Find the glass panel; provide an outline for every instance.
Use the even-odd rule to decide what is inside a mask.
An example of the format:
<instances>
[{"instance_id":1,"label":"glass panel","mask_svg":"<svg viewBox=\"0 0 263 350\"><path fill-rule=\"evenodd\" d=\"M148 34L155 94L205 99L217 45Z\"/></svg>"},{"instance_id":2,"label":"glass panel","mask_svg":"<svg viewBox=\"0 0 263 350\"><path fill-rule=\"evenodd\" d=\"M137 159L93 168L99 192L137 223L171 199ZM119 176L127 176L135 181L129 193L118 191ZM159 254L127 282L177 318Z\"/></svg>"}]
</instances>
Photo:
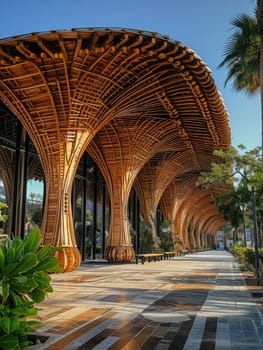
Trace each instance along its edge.
<instances>
[{"instance_id":1,"label":"glass panel","mask_svg":"<svg viewBox=\"0 0 263 350\"><path fill-rule=\"evenodd\" d=\"M8 222L8 208L7 206L5 193L4 184L2 180L2 178L0 178L0 240L2 234L6 234L7 230L6 230Z\"/></svg>"},{"instance_id":2,"label":"glass panel","mask_svg":"<svg viewBox=\"0 0 263 350\"><path fill-rule=\"evenodd\" d=\"M82 255L83 260L92 259L99 259L103 258L105 243L109 229L110 209L110 202L104 179L96 164L87 153L80 161L76 174L73 192L73 212L75 232L77 245ZM86 193L84 193L85 189L85 183L86 185Z\"/></svg>"},{"instance_id":3,"label":"glass panel","mask_svg":"<svg viewBox=\"0 0 263 350\"><path fill-rule=\"evenodd\" d=\"M44 185L43 181L37 181L32 179L27 181L27 193L26 197L25 226L25 235L29 233L33 228L34 227L38 227L40 228L42 222L43 204L43 197Z\"/></svg>"},{"instance_id":4,"label":"glass panel","mask_svg":"<svg viewBox=\"0 0 263 350\"><path fill-rule=\"evenodd\" d=\"M84 180L79 179L75 178L73 189L73 204L74 202L73 209L73 217L75 233L76 240L77 246L82 256L83 256L84 252L83 237L83 206L83 200L84 200L83 196Z\"/></svg>"},{"instance_id":5,"label":"glass panel","mask_svg":"<svg viewBox=\"0 0 263 350\"><path fill-rule=\"evenodd\" d=\"M85 246L85 251L84 258L87 259L92 259L93 255L93 230L94 220L93 216L94 208L94 197L93 184L91 181L87 181L87 185L86 198L87 198L86 203L86 225Z\"/></svg>"},{"instance_id":6,"label":"glass panel","mask_svg":"<svg viewBox=\"0 0 263 350\"><path fill-rule=\"evenodd\" d=\"M97 208L96 228L96 259L101 258L102 258L103 234L103 185L99 184L97 186L97 204L96 202Z\"/></svg>"},{"instance_id":7,"label":"glass panel","mask_svg":"<svg viewBox=\"0 0 263 350\"><path fill-rule=\"evenodd\" d=\"M105 204L105 242L107 242L108 233L109 231L110 215L110 197L107 189L106 187Z\"/></svg>"},{"instance_id":8,"label":"glass panel","mask_svg":"<svg viewBox=\"0 0 263 350\"><path fill-rule=\"evenodd\" d=\"M6 198L4 184L2 180L2 178L0 178L0 201L2 202L6 202Z\"/></svg>"}]
</instances>

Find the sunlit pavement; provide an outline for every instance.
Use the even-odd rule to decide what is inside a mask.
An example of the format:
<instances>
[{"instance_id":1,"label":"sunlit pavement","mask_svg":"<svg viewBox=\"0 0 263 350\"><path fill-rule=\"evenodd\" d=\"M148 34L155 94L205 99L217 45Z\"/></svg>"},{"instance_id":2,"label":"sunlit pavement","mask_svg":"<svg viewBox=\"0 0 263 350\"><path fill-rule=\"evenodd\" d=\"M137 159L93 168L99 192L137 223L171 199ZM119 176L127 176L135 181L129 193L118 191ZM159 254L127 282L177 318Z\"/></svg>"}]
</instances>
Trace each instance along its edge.
<instances>
[{"instance_id":1,"label":"sunlit pavement","mask_svg":"<svg viewBox=\"0 0 263 350\"><path fill-rule=\"evenodd\" d=\"M257 305L261 303L261 299L253 297L246 284L234 258L227 251L209 251L161 261L142 264L131 263L127 264L90 263L82 265L76 272L52 275L54 291L40 306L43 325L37 332L48 337L47 342L30 347L37 349L59 350L63 349L130 350L177 349L184 350L259 349L263 350L263 317Z\"/></svg>"}]
</instances>

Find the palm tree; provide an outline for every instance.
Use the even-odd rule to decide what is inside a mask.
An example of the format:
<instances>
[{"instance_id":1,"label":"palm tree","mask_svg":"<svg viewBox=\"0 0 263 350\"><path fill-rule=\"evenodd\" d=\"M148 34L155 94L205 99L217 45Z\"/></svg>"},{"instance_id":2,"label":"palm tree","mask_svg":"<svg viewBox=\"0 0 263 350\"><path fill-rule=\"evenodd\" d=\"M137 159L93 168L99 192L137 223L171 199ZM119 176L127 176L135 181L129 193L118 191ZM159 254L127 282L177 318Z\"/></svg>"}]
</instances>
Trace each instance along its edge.
<instances>
[{"instance_id":1,"label":"palm tree","mask_svg":"<svg viewBox=\"0 0 263 350\"><path fill-rule=\"evenodd\" d=\"M253 93L259 90L260 84L260 37L258 29L257 18L242 13L240 16L234 18L231 23L235 30L232 36L226 45L224 56L225 56L224 60L219 65L218 67L227 66L228 70L228 74L224 84L226 85L230 79L233 79L233 84L236 90L244 90L249 93Z\"/></svg>"},{"instance_id":2,"label":"palm tree","mask_svg":"<svg viewBox=\"0 0 263 350\"><path fill-rule=\"evenodd\" d=\"M228 70L228 74L225 81L225 85L232 79L234 88L237 90L241 90L250 94L261 93L261 119L262 123L261 132L261 141L263 147L263 89L260 82L263 82L263 77L261 77L261 71L263 75L263 67L260 67L263 63L260 57L263 57L263 39L261 45L261 38L263 34L263 22L260 17L263 17L263 0L257 0L257 8L255 12L256 16L250 16L246 14L242 14L234 18L231 23L234 29L234 32L230 39L227 43L225 48L224 59L219 65L219 67L227 66Z\"/></svg>"}]
</instances>

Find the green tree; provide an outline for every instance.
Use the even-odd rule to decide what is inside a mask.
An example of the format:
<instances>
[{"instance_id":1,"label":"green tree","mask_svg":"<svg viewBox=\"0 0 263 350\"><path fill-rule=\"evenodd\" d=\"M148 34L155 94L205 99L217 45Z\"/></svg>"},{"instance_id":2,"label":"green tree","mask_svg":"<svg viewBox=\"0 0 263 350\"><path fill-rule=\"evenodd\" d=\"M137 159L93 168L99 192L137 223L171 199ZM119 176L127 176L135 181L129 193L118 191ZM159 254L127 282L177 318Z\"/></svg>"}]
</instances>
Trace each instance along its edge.
<instances>
[{"instance_id":1,"label":"green tree","mask_svg":"<svg viewBox=\"0 0 263 350\"><path fill-rule=\"evenodd\" d=\"M232 147L227 151L216 150L213 154L222 159L222 163L211 163L211 172L202 172L197 184L202 187L208 187L214 184L229 185L229 192L223 196L216 200L221 206L221 210L227 212L228 209L229 211L228 215L233 215L234 221L238 218L238 214L234 214L237 209L237 203L246 202L250 201L247 185L250 184L255 188L257 196L257 213L258 227L262 233L261 227L263 220L263 209L261 205L261 198L263 201L263 168L262 149L259 147L248 151L243 145L239 145L238 148ZM236 223L232 225L236 228ZM231 221L230 216L227 220Z\"/></svg>"},{"instance_id":2,"label":"green tree","mask_svg":"<svg viewBox=\"0 0 263 350\"><path fill-rule=\"evenodd\" d=\"M250 94L260 93L261 99L261 145L263 146L263 76L263 60L259 59L263 56L263 0L257 0L255 16L250 16L246 14L241 14L240 16L234 17L231 23L233 27L234 31L226 45L223 60L219 65L219 67L227 66L228 70L227 77L225 81L225 86L232 79L234 88L239 91L244 91Z\"/></svg>"},{"instance_id":3,"label":"green tree","mask_svg":"<svg viewBox=\"0 0 263 350\"><path fill-rule=\"evenodd\" d=\"M229 185L238 184L242 182L245 183L249 183L259 190L263 181L263 161L261 153L263 148L257 147L251 150L247 150L245 146L239 145L236 149L233 145L227 151L217 150L214 151L213 154L223 161L216 163L211 163L211 172L202 172L200 178L199 176L198 184L202 186L211 185L214 183L228 184Z\"/></svg>"},{"instance_id":4,"label":"green tree","mask_svg":"<svg viewBox=\"0 0 263 350\"><path fill-rule=\"evenodd\" d=\"M240 200L239 191L237 191L233 188L232 190L225 194L221 196L217 197L215 202L219 210L227 221L231 223L232 227L233 227L237 230L242 221L242 214L240 208Z\"/></svg>"},{"instance_id":5,"label":"green tree","mask_svg":"<svg viewBox=\"0 0 263 350\"><path fill-rule=\"evenodd\" d=\"M224 54L225 58L219 65L219 67L226 66L228 69L228 74L225 82L225 86L231 78L233 81L233 86L238 90L246 90L249 94L259 90L260 82L260 38L256 16L252 17L246 14L242 14L234 18L231 23L234 29L234 33L226 45Z\"/></svg>"}]
</instances>

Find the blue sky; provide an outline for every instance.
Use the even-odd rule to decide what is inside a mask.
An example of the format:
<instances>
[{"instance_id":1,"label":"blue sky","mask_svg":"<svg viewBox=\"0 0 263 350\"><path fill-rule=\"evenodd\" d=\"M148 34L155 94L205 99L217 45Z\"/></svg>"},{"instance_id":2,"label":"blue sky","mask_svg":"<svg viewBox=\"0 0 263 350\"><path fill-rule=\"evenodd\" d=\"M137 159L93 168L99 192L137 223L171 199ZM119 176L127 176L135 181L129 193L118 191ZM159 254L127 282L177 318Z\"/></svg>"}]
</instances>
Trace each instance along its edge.
<instances>
[{"instance_id":1,"label":"blue sky","mask_svg":"<svg viewBox=\"0 0 263 350\"><path fill-rule=\"evenodd\" d=\"M115 27L139 29L153 31L163 34L169 35L171 39L177 40L194 50L210 68L216 84L222 95L229 113L232 133L232 144L236 146L242 143L249 149L261 145L261 123L259 95L252 97L240 92L233 91L231 82L224 88L224 82L227 74L226 70L216 68L223 58L225 45L231 34L231 21L235 16L245 13L252 15L254 11L256 0L133 0L41 0L14 0L1 2L0 38L33 32L88 27Z\"/></svg>"}]
</instances>

